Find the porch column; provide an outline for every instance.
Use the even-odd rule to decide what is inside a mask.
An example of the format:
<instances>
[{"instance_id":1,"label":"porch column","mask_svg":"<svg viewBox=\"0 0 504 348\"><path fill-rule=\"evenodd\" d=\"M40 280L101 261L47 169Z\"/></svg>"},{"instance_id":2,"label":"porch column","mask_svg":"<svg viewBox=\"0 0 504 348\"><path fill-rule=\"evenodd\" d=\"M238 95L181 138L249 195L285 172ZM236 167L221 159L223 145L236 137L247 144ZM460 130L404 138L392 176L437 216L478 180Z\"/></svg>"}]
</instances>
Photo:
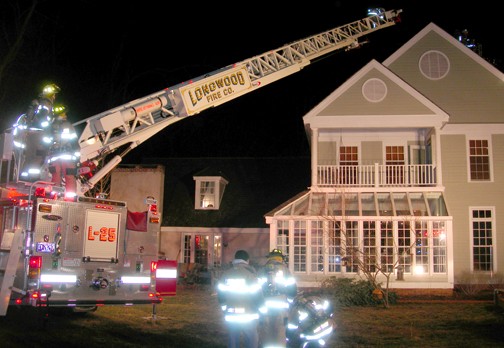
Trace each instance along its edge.
<instances>
[{"instance_id":1,"label":"porch column","mask_svg":"<svg viewBox=\"0 0 504 348\"><path fill-rule=\"evenodd\" d=\"M433 150L435 153L435 158L436 178L436 186L438 187L442 186L442 182L443 182L442 178L441 159L441 147L440 134L440 130L438 127L434 127L434 139Z\"/></svg>"},{"instance_id":2,"label":"porch column","mask_svg":"<svg viewBox=\"0 0 504 348\"><path fill-rule=\"evenodd\" d=\"M318 128L312 128L311 130L312 134L311 139L311 169L312 167L311 174L311 186L318 186L318 137L319 131L318 133Z\"/></svg>"}]
</instances>

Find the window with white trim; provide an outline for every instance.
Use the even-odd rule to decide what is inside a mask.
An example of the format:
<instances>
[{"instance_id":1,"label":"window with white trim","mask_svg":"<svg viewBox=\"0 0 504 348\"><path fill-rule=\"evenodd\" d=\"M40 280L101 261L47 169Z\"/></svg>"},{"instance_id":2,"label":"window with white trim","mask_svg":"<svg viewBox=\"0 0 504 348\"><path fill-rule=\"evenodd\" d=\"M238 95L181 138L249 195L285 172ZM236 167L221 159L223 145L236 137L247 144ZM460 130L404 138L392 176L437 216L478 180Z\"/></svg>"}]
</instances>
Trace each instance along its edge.
<instances>
[{"instance_id":1,"label":"window with white trim","mask_svg":"<svg viewBox=\"0 0 504 348\"><path fill-rule=\"evenodd\" d=\"M432 239L433 261L433 273L446 273L447 258L446 229L446 225L445 221L433 221L432 228Z\"/></svg>"},{"instance_id":2,"label":"window with white trim","mask_svg":"<svg viewBox=\"0 0 504 348\"><path fill-rule=\"evenodd\" d=\"M357 182L358 158L358 146L340 146L339 162L340 168L339 179L338 183L345 185L355 185Z\"/></svg>"},{"instance_id":3,"label":"window with white trim","mask_svg":"<svg viewBox=\"0 0 504 348\"><path fill-rule=\"evenodd\" d=\"M364 97L367 101L375 103L384 100L387 95L387 86L383 80L376 78L371 78L364 83L362 87L362 93Z\"/></svg>"},{"instance_id":4,"label":"window with white trim","mask_svg":"<svg viewBox=\"0 0 504 348\"><path fill-rule=\"evenodd\" d=\"M294 230L293 249L294 253L293 258L294 272L306 272L307 268L306 262L307 260L307 226L306 228L307 222L305 221L294 221Z\"/></svg>"},{"instance_id":5,"label":"window with white trim","mask_svg":"<svg viewBox=\"0 0 504 348\"><path fill-rule=\"evenodd\" d=\"M380 224L381 227L380 232L380 265L384 272L388 272L392 273L394 270L394 257L395 245L393 229L393 225L392 221L381 221Z\"/></svg>"},{"instance_id":6,"label":"window with white trim","mask_svg":"<svg viewBox=\"0 0 504 348\"><path fill-rule=\"evenodd\" d=\"M286 255L290 254L289 253L289 221L281 220L277 222L277 229L276 248L282 250L282 252Z\"/></svg>"},{"instance_id":7,"label":"window with white trim","mask_svg":"<svg viewBox=\"0 0 504 348\"><path fill-rule=\"evenodd\" d=\"M414 262L415 262L414 271L415 274L427 274L429 271L429 261L430 255L428 226L427 221L415 221L415 235Z\"/></svg>"},{"instance_id":8,"label":"window with white trim","mask_svg":"<svg viewBox=\"0 0 504 348\"><path fill-rule=\"evenodd\" d=\"M196 181L195 198L195 209L202 210L217 210L219 209L226 185L229 184L227 180L220 176L196 176L192 178Z\"/></svg>"},{"instance_id":9,"label":"window with white trim","mask_svg":"<svg viewBox=\"0 0 504 348\"><path fill-rule=\"evenodd\" d=\"M358 260L361 256L359 246L359 236L358 221L346 221L341 225L345 228L343 232L344 236L345 237L341 239L344 241L345 257L345 261L344 263L346 272L358 272L359 261Z\"/></svg>"},{"instance_id":10,"label":"window with white trim","mask_svg":"<svg viewBox=\"0 0 504 348\"><path fill-rule=\"evenodd\" d=\"M328 251L328 268L329 272L341 272L342 254L341 237L339 225L340 223L336 221L329 221L328 236L328 242L329 246Z\"/></svg>"},{"instance_id":11,"label":"window with white trim","mask_svg":"<svg viewBox=\"0 0 504 348\"><path fill-rule=\"evenodd\" d=\"M450 61L447 56L443 53L435 50L425 52L420 58L419 61L419 68L422 75L429 79L434 80L438 80L443 78L447 75L450 70Z\"/></svg>"},{"instance_id":12,"label":"window with white trim","mask_svg":"<svg viewBox=\"0 0 504 348\"><path fill-rule=\"evenodd\" d=\"M311 256L311 272L319 272L323 271L324 267L324 242L323 225L323 221L317 220L311 222L311 241L310 246Z\"/></svg>"},{"instance_id":13,"label":"window with white trim","mask_svg":"<svg viewBox=\"0 0 504 348\"><path fill-rule=\"evenodd\" d=\"M222 263L222 235L219 233L208 233L202 232L200 233L184 233L182 241L183 255L182 260L179 260L179 262L190 264L196 263L206 268L220 267Z\"/></svg>"},{"instance_id":14,"label":"window with white trim","mask_svg":"<svg viewBox=\"0 0 504 348\"><path fill-rule=\"evenodd\" d=\"M398 237L397 235L398 243L398 258L399 256L398 265L403 267L403 271L409 273L411 272L412 259L411 256L413 246L412 241L414 240L412 234L411 225L410 221L398 221Z\"/></svg>"},{"instance_id":15,"label":"window with white trim","mask_svg":"<svg viewBox=\"0 0 504 348\"><path fill-rule=\"evenodd\" d=\"M385 146L386 157L385 161L386 167L386 172L387 184L396 185L400 185L404 184L405 175L404 170L406 161L405 152L404 146Z\"/></svg>"},{"instance_id":16,"label":"window with white trim","mask_svg":"<svg viewBox=\"0 0 504 348\"><path fill-rule=\"evenodd\" d=\"M469 165L470 181L491 181L490 159L489 146L489 141L484 139L473 139L468 141L469 151Z\"/></svg>"},{"instance_id":17,"label":"window with white trim","mask_svg":"<svg viewBox=\"0 0 504 348\"><path fill-rule=\"evenodd\" d=\"M472 238L472 255L473 271L493 271L494 269L493 259L494 243L493 233L494 223L494 215L493 208L470 208L470 215Z\"/></svg>"},{"instance_id":18,"label":"window with white trim","mask_svg":"<svg viewBox=\"0 0 504 348\"><path fill-rule=\"evenodd\" d=\"M363 221L363 265L368 272L375 272L377 265L376 234L376 221Z\"/></svg>"}]
</instances>

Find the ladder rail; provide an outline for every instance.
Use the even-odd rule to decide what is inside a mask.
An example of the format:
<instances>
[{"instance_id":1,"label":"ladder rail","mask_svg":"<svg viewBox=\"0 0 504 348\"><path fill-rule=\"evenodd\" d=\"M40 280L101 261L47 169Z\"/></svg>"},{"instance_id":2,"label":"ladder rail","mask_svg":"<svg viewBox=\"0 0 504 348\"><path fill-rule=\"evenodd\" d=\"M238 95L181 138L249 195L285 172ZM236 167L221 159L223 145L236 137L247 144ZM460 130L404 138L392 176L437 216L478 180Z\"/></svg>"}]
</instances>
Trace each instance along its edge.
<instances>
[{"instance_id":1,"label":"ladder rail","mask_svg":"<svg viewBox=\"0 0 504 348\"><path fill-rule=\"evenodd\" d=\"M3 231L0 250L0 263L2 266L0 277L0 316L6 316L8 308L18 265L22 255L22 237L23 233L20 229L8 230L9 229Z\"/></svg>"}]
</instances>

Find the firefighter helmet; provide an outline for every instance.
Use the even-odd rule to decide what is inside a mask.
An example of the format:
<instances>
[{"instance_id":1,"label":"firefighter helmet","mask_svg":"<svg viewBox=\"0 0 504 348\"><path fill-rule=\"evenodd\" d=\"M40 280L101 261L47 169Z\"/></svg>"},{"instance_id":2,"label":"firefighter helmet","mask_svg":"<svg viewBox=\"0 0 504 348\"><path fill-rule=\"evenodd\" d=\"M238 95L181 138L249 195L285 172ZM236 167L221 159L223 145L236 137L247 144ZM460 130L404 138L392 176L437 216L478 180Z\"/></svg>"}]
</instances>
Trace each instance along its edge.
<instances>
[{"instance_id":1,"label":"firefighter helmet","mask_svg":"<svg viewBox=\"0 0 504 348\"><path fill-rule=\"evenodd\" d=\"M53 112L56 117L62 119L62 118L66 118L67 109L65 105L60 104L53 107Z\"/></svg>"},{"instance_id":2,"label":"firefighter helmet","mask_svg":"<svg viewBox=\"0 0 504 348\"><path fill-rule=\"evenodd\" d=\"M47 84L49 85L45 85L42 91L41 96L46 97L50 97L55 95L60 92L61 89L55 84Z\"/></svg>"},{"instance_id":3,"label":"firefighter helmet","mask_svg":"<svg viewBox=\"0 0 504 348\"><path fill-rule=\"evenodd\" d=\"M284 257L283 252L279 249L274 248L268 255L268 259L271 259L279 261L284 261Z\"/></svg>"}]
</instances>

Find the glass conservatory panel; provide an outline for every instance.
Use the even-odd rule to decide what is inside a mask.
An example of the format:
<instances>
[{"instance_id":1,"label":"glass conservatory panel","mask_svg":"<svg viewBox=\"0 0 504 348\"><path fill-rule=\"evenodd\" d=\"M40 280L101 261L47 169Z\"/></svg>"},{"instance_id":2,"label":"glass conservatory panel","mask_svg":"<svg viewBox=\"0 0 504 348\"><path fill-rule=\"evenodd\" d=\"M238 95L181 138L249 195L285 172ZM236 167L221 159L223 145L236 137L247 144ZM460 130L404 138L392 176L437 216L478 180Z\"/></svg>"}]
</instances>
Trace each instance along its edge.
<instances>
[{"instance_id":1,"label":"glass conservatory panel","mask_svg":"<svg viewBox=\"0 0 504 348\"><path fill-rule=\"evenodd\" d=\"M376 216L378 215L376 209L375 199L375 195L372 193L363 193L360 195L362 207L362 215L365 216Z\"/></svg>"},{"instance_id":2,"label":"glass conservatory panel","mask_svg":"<svg viewBox=\"0 0 504 348\"><path fill-rule=\"evenodd\" d=\"M339 194L333 194L328 196L328 213L329 215L338 216L342 216L342 204L341 195Z\"/></svg>"},{"instance_id":3,"label":"glass conservatory panel","mask_svg":"<svg viewBox=\"0 0 504 348\"><path fill-rule=\"evenodd\" d=\"M429 214L426 203L424 197L422 193L418 192L419 193L409 193L411 203L414 217L415 216L428 216Z\"/></svg>"},{"instance_id":4,"label":"glass conservatory panel","mask_svg":"<svg viewBox=\"0 0 504 348\"><path fill-rule=\"evenodd\" d=\"M359 207L358 195L356 194L344 194L345 204L345 210L346 216L360 216Z\"/></svg>"},{"instance_id":5,"label":"glass conservatory panel","mask_svg":"<svg viewBox=\"0 0 504 348\"><path fill-rule=\"evenodd\" d=\"M381 216L393 216L393 212L391 198L389 193L377 193L378 209L380 217Z\"/></svg>"},{"instance_id":6,"label":"glass conservatory panel","mask_svg":"<svg viewBox=\"0 0 504 348\"><path fill-rule=\"evenodd\" d=\"M411 215L407 194L403 192L399 193L394 193L392 194L396 211L396 216L400 216Z\"/></svg>"},{"instance_id":7,"label":"glass conservatory panel","mask_svg":"<svg viewBox=\"0 0 504 348\"><path fill-rule=\"evenodd\" d=\"M300 215L309 215L308 209L309 207L309 199L310 195L306 195L306 196L302 198L298 201L294 203L293 210L293 215L297 216Z\"/></svg>"},{"instance_id":8,"label":"glass conservatory panel","mask_svg":"<svg viewBox=\"0 0 504 348\"><path fill-rule=\"evenodd\" d=\"M441 193L437 192L432 192L430 193L426 193L426 196L428 203L431 215L432 216L448 216L448 214L446 206L444 200L444 198Z\"/></svg>"},{"instance_id":9,"label":"glass conservatory panel","mask_svg":"<svg viewBox=\"0 0 504 348\"><path fill-rule=\"evenodd\" d=\"M327 215L327 213L325 207L326 194L324 193L312 193L311 196L311 208L310 215L319 216L323 216Z\"/></svg>"}]
</instances>

